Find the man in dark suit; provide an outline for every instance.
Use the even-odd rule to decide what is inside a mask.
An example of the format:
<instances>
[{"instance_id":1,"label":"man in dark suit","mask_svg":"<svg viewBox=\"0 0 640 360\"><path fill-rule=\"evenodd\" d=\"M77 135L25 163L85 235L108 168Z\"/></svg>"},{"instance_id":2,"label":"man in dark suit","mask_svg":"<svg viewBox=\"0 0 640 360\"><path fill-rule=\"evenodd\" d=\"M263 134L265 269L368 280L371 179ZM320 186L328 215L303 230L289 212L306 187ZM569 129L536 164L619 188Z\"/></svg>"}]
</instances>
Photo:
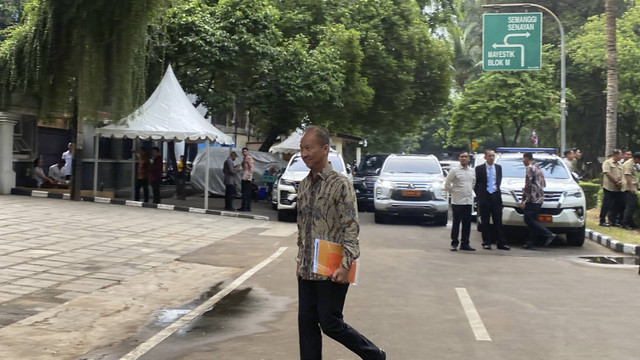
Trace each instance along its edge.
<instances>
[{"instance_id":1,"label":"man in dark suit","mask_svg":"<svg viewBox=\"0 0 640 360\"><path fill-rule=\"evenodd\" d=\"M509 246L505 244L502 226L502 203L500 187L502 178L502 171L501 166L495 163L495 151L489 149L485 151L485 163L475 168L476 176L476 181L474 189L478 203L482 226L482 248L490 251L492 240L495 240L498 249L503 250L510 250ZM490 217L492 220L492 225L490 222Z\"/></svg>"}]
</instances>

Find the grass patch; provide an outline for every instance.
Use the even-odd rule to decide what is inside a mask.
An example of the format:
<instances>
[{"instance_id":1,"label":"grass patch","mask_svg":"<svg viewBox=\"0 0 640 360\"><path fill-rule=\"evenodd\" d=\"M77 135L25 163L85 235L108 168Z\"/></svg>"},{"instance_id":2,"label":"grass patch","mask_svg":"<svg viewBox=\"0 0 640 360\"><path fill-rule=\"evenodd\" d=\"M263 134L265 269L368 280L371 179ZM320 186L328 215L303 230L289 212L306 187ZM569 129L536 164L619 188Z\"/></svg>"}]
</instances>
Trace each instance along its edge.
<instances>
[{"instance_id":1,"label":"grass patch","mask_svg":"<svg viewBox=\"0 0 640 360\"><path fill-rule=\"evenodd\" d=\"M595 208L587 211L587 215L586 224L587 228L598 232L608 236L618 241L631 244L640 245L640 233L637 229L631 230L625 230L621 228L615 227L603 227L599 226L599 220L600 208Z\"/></svg>"}]
</instances>

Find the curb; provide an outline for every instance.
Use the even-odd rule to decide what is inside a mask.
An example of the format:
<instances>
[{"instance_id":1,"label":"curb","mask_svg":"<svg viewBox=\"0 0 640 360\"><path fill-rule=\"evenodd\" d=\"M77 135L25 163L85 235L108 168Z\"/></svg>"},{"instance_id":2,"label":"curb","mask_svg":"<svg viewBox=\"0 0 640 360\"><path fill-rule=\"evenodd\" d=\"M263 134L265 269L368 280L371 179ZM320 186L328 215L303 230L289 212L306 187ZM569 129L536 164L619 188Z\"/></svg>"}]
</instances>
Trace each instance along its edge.
<instances>
[{"instance_id":1,"label":"curb","mask_svg":"<svg viewBox=\"0 0 640 360\"><path fill-rule=\"evenodd\" d=\"M590 229L586 229L585 232L586 237L593 241L614 251L627 254L634 255L640 255L640 245L629 244L617 241L610 237Z\"/></svg>"},{"instance_id":2,"label":"curb","mask_svg":"<svg viewBox=\"0 0 640 360\"><path fill-rule=\"evenodd\" d=\"M81 196L82 201L135 207L152 208L156 209L178 211L203 214L214 215L229 217L269 221L269 217L260 215L255 215L239 213L230 211L216 210L206 210L202 208L187 207L167 204L158 204L138 201L97 197ZM35 190L26 190L12 188L10 194L16 195L46 198L50 198L70 200L70 194L51 193L47 191Z\"/></svg>"}]
</instances>

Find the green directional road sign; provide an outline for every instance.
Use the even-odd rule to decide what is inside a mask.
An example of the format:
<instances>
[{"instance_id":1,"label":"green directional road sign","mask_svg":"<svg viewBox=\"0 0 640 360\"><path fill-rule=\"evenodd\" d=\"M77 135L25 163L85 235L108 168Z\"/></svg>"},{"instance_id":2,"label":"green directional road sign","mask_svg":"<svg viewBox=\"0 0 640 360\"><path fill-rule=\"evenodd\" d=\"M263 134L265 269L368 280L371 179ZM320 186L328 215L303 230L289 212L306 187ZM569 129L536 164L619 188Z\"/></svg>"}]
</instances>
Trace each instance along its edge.
<instances>
[{"instance_id":1,"label":"green directional road sign","mask_svg":"<svg viewBox=\"0 0 640 360\"><path fill-rule=\"evenodd\" d=\"M542 13L485 13L483 20L483 70L541 70L542 43Z\"/></svg>"}]
</instances>

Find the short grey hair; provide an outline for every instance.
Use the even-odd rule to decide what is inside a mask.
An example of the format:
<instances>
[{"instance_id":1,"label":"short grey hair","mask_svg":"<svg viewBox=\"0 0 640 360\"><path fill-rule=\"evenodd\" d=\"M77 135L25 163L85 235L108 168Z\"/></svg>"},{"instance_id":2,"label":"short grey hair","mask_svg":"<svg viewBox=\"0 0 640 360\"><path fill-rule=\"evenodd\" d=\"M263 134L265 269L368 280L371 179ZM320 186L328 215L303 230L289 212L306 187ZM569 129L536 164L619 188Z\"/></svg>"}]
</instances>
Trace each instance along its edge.
<instances>
[{"instance_id":1,"label":"short grey hair","mask_svg":"<svg viewBox=\"0 0 640 360\"><path fill-rule=\"evenodd\" d=\"M321 146L328 145L330 146L331 142L331 137L329 132L326 128L319 126L314 125L306 126L305 133L313 131L314 133L315 131L316 139Z\"/></svg>"}]
</instances>

